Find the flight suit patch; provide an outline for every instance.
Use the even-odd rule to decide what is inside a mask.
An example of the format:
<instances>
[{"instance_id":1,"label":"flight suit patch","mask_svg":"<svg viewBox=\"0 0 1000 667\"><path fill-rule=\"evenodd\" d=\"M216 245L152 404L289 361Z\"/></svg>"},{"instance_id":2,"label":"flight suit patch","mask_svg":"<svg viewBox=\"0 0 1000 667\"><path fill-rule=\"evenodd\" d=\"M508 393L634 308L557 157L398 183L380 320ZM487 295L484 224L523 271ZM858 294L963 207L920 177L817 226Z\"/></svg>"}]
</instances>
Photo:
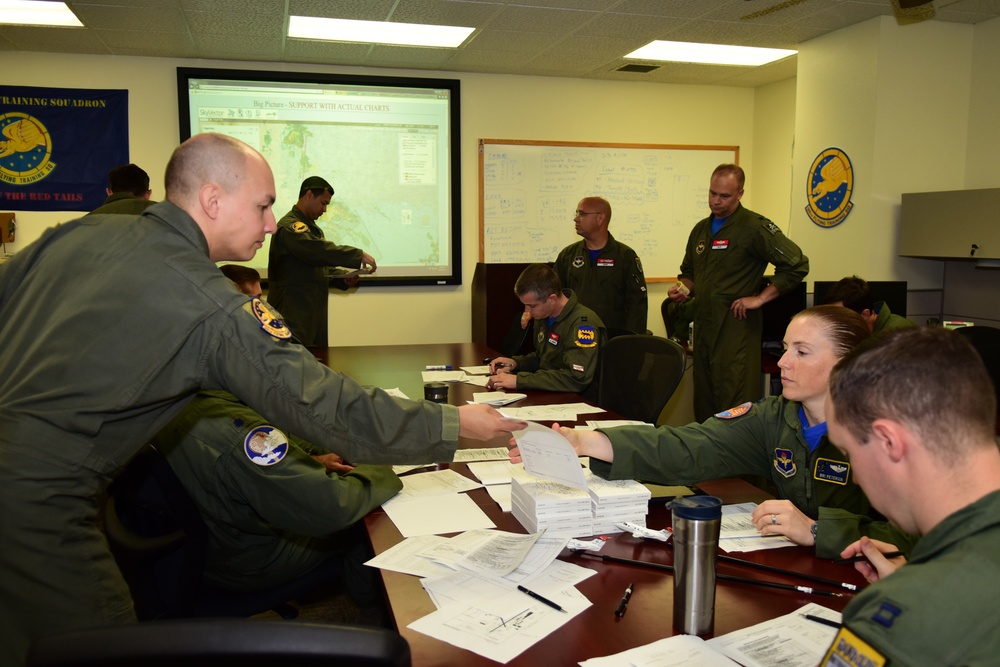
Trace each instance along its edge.
<instances>
[{"instance_id":1,"label":"flight suit patch","mask_svg":"<svg viewBox=\"0 0 1000 667\"><path fill-rule=\"evenodd\" d=\"M785 478L789 478L795 475L797 468L793 458L793 452L789 449L775 448L775 457L773 464L776 470Z\"/></svg>"},{"instance_id":2,"label":"flight suit patch","mask_svg":"<svg viewBox=\"0 0 1000 667\"><path fill-rule=\"evenodd\" d=\"M575 268L582 268L584 265L584 259L582 256L578 256L573 259L572 266Z\"/></svg>"},{"instance_id":3,"label":"flight suit patch","mask_svg":"<svg viewBox=\"0 0 1000 667\"><path fill-rule=\"evenodd\" d=\"M696 247L696 254L699 255L703 254L704 251L706 246L705 242L702 240L703 241L699 241Z\"/></svg>"},{"instance_id":4,"label":"flight suit patch","mask_svg":"<svg viewBox=\"0 0 1000 667\"><path fill-rule=\"evenodd\" d=\"M716 239L712 241L712 250L727 250L729 243L729 239Z\"/></svg>"},{"instance_id":5,"label":"flight suit patch","mask_svg":"<svg viewBox=\"0 0 1000 667\"><path fill-rule=\"evenodd\" d=\"M832 459L820 458L816 461L814 472L814 478L818 480L830 482L842 485L847 485L850 469L850 465L848 462L831 460Z\"/></svg>"},{"instance_id":6,"label":"flight suit patch","mask_svg":"<svg viewBox=\"0 0 1000 667\"><path fill-rule=\"evenodd\" d=\"M638 271L641 275L643 272L643 270L641 261L639 257L635 257L635 264Z\"/></svg>"},{"instance_id":7,"label":"flight suit patch","mask_svg":"<svg viewBox=\"0 0 1000 667\"><path fill-rule=\"evenodd\" d=\"M303 233L309 231L309 227L305 223L300 221L295 221L291 226L291 230L297 233Z\"/></svg>"},{"instance_id":8,"label":"flight suit patch","mask_svg":"<svg viewBox=\"0 0 1000 667\"><path fill-rule=\"evenodd\" d=\"M891 628L895 620L903 611L897 606L888 602L882 602L878 611L872 615L871 620L887 628Z\"/></svg>"},{"instance_id":9,"label":"flight suit patch","mask_svg":"<svg viewBox=\"0 0 1000 667\"><path fill-rule=\"evenodd\" d=\"M747 413L752 406L752 402L747 402L718 413L714 415L716 418L723 419L733 419L741 416Z\"/></svg>"},{"instance_id":10,"label":"flight suit patch","mask_svg":"<svg viewBox=\"0 0 1000 667\"><path fill-rule=\"evenodd\" d=\"M578 347L585 348L592 348L597 346L597 333L595 327L591 325L579 325L577 329L576 344Z\"/></svg>"},{"instance_id":11,"label":"flight suit patch","mask_svg":"<svg viewBox=\"0 0 1000 667\"><path fill-rule=\"evenodd\" d=\"M244 451L249 460L259 466L271 466L281 461L286 455L288 451L288 442L286 436L279 430L271 426L260 426L251 430L244 439Z\"/></svg>"},{"instance_id":12,"label":"flight suit patch","mask_svg":"<svg viewBox=\"0 0 1000 667\"><path fill-rule=\"evenodd\" d=\"M581 372L585 372L585 367L581 365L577 364L572 364L572 370L574 371Z\"/></svg>"},{"instance_id":13,"label":"flight suit patch","mask_svg":"<svg viewBox=\"0 0 1000 667\"><path fill-rule=\"evenodd\" d=\"M560 339L559 334L553 331L549 333L548 338L548 343L554 346L558 346Z\"/></svg>"},{"instance_id":14,"label":"flight suit patch","mask_svg":"<svg viewBox=\"0 0 1000 667\"><path fill-rule=\"evenodd\" d=\"M598 258L596 264L599 267L609 267L613 268L615 264L615 260L612 258Z\"/></svg>"},{"instance_id":15,"label":"flight suit patch","mask_svg":"<svg viewBox=\"0 0 1000 667\"><path fill-rule=\"evenodd\" d=\"M263 302L260 298L254 297L249 304L252 313L259 321L263 330L275 338L285 340L290 339L292 335L290 331L281 319L277 318Z\"/></svg>"},{"instance_id":16,"label":"flight suit patch","mask_svg":"<svg viewBox=\"0 0 1000 667\"><path fill-rule=\"evenodd\" d=\"M821 663L822 667L883 667L886 663L886 658L871 646L846 627L841 627L833 642Z\"/></svg>"},{"instance_id":17,"label":"flight suit patch","mask_svg":"<svg viewBox=\"0 0 1000 667\"><path fill-rule=\"evenodd\" d=\"M767 231L771 233L772 236L781 233L780 229L775 223L771 221L767 221L764 227Z\"/></svg>"}]
</instances>

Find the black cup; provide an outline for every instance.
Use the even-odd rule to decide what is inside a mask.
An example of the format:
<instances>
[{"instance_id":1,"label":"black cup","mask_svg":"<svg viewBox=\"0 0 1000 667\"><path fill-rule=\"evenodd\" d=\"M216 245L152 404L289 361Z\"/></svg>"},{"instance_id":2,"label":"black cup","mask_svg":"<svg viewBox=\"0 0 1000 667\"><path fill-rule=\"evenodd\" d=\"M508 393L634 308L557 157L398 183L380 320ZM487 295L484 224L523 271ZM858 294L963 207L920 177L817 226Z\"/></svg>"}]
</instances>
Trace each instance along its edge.
<instances>
[{"instance_id":1,"label":"black cup","mask_svg":"<svg viewBox=\"0 0 1000 667\"><path fill-rule=\"evenodd\" d=\"M448 403L449 388L448 384L443 382L429 382L424 385L424 398L427 400L438 403Z\"/></svg>"}]
</instances>

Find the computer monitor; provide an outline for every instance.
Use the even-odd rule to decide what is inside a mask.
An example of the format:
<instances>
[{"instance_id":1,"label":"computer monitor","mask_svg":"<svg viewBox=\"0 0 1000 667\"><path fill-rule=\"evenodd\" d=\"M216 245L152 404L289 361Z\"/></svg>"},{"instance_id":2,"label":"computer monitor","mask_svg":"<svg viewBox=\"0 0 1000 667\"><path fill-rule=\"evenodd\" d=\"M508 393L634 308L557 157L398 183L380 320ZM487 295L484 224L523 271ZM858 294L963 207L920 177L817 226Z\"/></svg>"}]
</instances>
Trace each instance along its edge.
<instances>
[{"instance_id":1,"label":"computer monitor","mask_svg":"<svg viewBox=\"0 0 1000 667\"><path fill-rule=\"evenodd\" d=\"M784 337L785 331L792 317L806 307L806 282L801 282L795 287L762 307L762 345L769 348L768 343L777 343L779 349ZM770 282L771 276L765 276L762 283L761 290Z\"/></svg>"},{"instance_id":2,"label":"computer monitor","mask_svg":"<svg viewBox=\"0 0 1000 667\"><path fill-rule=\"evenodd\" d=\"M906 318L907 312L907 281L867 281L872 291L873 303L885 302L893 314ZM837 281L814 281L814 305L824 304L826 293Z\"/></svg>"}]
</instances>

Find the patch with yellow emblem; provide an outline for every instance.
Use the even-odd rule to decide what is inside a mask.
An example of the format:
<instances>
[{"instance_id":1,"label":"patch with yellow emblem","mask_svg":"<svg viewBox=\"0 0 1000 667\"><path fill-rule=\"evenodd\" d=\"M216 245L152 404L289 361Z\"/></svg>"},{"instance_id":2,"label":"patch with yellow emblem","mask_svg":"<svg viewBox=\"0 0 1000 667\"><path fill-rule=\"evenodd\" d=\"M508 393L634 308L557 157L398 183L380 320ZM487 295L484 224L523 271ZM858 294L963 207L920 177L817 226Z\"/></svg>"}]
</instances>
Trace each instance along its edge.
<instances>
[{"instance_id":1,"label":"patch with yellow emblem","mask_svg":"<svg viewBox=\"0 0 1000 667\"><path fill-rule=\"evenodd\" d=\"M737 406L713 415L717 418L722 419L733 419L741 416L747 413L752 406L752 402L746 402Z\"/></svg>"},{"instance_id":2,"label":"patch with yellow emblem","mask_svg":"<svg viewBox=\"0 0 1000 667\"><path fill-rule=\"evenodd\" d=\"M573 259L572 266L575 268L582 268L585 264L583 256L578 256Z\"/></svg>"},{"instance_id":3,"label":"patch with yellow emblem","mask_svg":"<svg viewBox=\"0 0 1000 667\"><path fill-rule=\"evenodd\" d=\"M788 478L794 476L797 470L796 464L794 463L792 450L783 448L776 448L773 463L774 467L783 477Z\"/></svg>"},{"instance_id":4,"label":"patch with yellow emblem","mask_svg":"<svg viewBox=\"0 0 1000 667\"><path fill-rule=\"evenodd\" d=\"M705 251L706 245L704 240L700 240L702 241L699 241L696 247L696 253L697 255L701 255Z\"/></svg>"},{"instance_id":5,"label":"patch with yellow emblem","mask_svg":"<svg viewBox=\"0 0 1000 667\"><path fill-rule=\"evenodd\" d=\"M272 336L279 339L286 340L291 338L291 333L283 321L274 315L261 299L255 297L250 301L249 305L251 312L259 321L263 330Z\"/></svg>"},{"instance_id":6,"label":"patch with yellow emblem","mask_svg":"<svg viewBox=\"0 0 1000 667\"><path fill-rule=\"evenodd\" d=\"M821 663L822 667L884 667L886 660L884 656L846 627L841 627L833 642Z\"/></svg>"},{"instance_id":7,"label":"patch with yellow emblem","mask_svg":"<svg viewBox=\"0 0 1000 667\"><path fill-rule=\"evenodd\" d=\"M576 342L576 346L583 348L592 348L597 346L597 332L595 327L590 325L579 325L577 329Z\"/></svg>"},{"instance_id":8,"label":"patch with yellow emblem","mask_svg":"<svg viewBox=\"0 0 1000 667\"><path fill-rule=\"evenodd\" d=\"M308 232L309 228L306 223L299 221L295 221L291 226L292 231L297 233L301 233Z\"/></svg>"}]
</instances>

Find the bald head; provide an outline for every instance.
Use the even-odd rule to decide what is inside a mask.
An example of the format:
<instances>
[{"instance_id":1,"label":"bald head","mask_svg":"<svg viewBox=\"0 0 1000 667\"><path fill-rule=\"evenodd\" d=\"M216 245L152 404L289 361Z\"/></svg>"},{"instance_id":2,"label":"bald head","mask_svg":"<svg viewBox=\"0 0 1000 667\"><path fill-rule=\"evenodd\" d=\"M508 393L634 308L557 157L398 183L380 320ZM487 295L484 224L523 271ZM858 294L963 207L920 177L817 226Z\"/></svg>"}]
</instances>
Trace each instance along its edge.
<instances>
[{"instance_id":1,"label":"bald head","mask_svg":"<svg viewBox=\"0 0 1000 667\"><path fill-rule=\"evenodd\" d=\"M166 199L187 210L205 184L214 183L229 193L238 189L245 178L249 161L264 159L259 153L241 141L225 135L213 133L206 133L193 136L181 144L174 152L166 168L165 177Z\"/></svg>"}]
</instances>

